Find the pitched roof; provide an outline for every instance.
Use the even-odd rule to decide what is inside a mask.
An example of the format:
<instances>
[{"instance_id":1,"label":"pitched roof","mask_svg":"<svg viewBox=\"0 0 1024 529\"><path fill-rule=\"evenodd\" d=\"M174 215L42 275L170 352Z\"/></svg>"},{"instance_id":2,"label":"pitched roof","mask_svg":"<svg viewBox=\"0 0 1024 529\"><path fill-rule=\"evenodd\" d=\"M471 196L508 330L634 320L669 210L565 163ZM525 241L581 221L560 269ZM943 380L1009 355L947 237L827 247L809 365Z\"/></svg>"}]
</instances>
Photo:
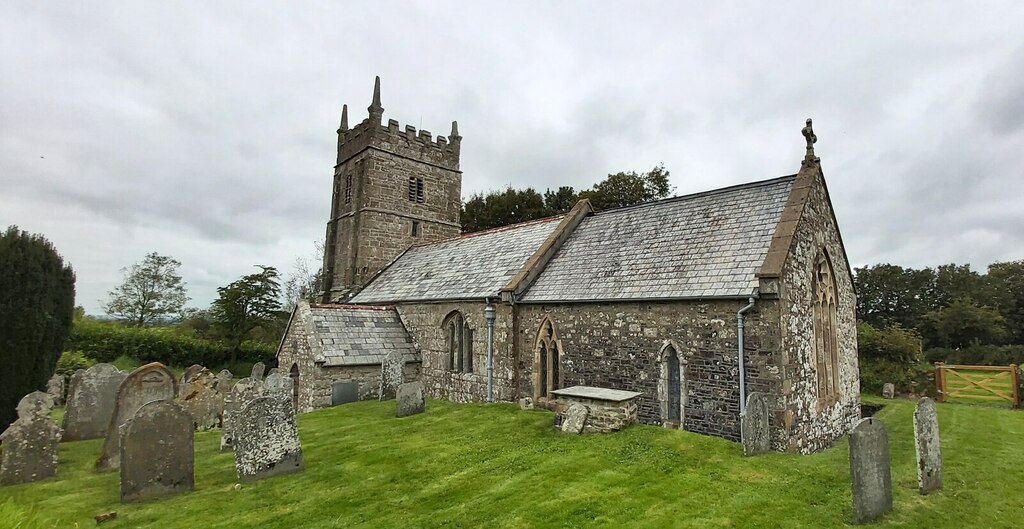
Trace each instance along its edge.
<instances>
[{"instance_id":1,"label":"pitched roof","mask_svg":"<svg viewBox=\"0 0 1024 529\"><path fill-rule=\"evenodd\" d=\"M747 296L759 284L754 274L760 269L791 189L794 175L597 213L585 219L561 247L520 300L526 302L622 300Z\"/></svg>"},{"instance_id":2,"label":"pitched roof","mask_svg":"<svg viewBox=\"0 0 1024 529\"><path fill-rule=\"evenodd\" d=\"M317 361L323 361L325 366L341 366L381 364L387 354L393 350L401 351L406 362L420 362L420 355L416 350L408 333L394 308L390 307L377 307L341 305L310 305L313 331L322 348L322 355L318 355Z\"/></svg>"},{"instance_id":3,"label":"pitched roof","mask_svg":"<svg viewBox=\"0 0 1024 529\"><path fill-rule=\"evenodd\" d=\"M523 266L528 259L559 224L560 217L552 217L472 234L436 243L411 248L387 268L352 299L351 303L386 303L404 301L427 301L453 299L479 299L498 296L500 290Z\"/></svg>"}]
</instances>

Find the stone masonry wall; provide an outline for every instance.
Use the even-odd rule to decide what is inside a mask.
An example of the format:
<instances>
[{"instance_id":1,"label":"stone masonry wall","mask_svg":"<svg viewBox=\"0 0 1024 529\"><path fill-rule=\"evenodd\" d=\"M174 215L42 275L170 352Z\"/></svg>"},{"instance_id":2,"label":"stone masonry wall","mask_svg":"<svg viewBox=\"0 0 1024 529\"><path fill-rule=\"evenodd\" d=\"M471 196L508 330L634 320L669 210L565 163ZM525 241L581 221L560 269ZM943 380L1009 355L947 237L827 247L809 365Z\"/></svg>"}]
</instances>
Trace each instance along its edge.
<instances>
[{"instance_id":1,"label":"stone masonry wall","mask_svg":"<svg viewBox=\"0 0 1024 529\"><path fill-rule=\"evenodd\" d=\"M330 288L335 292L331 301L343 300L355 288L359 287L411 245L432 242L458 236L460 232L459 217L461 202L461 173L459 169L459 141L448 142L443 136L433 141L429 132L411 130L400 131L398 122L391 120L386 127L365 121L343 135L339 145L339 162L335 170L331 214L328 224L324 269L329 271ZM410 177L421 178L423 185L423 202L409 200L408 187ZM418 222L418 234L413 237L411 224ZM346 204L346 185L350 180L352 185Z\"/></svg>"},{"instance_id":2,"label":"stone masonry wall","mask_svg":"<svg viewBox=\"0 0 1024 529\"><path fill-rule=\"evenodd\" d=\"M660 423L664 421L658 388L661 375L661 350L670 341L677 348L685 385L684 429L734 440L740 439L736 311L746 304L745 300L710 300L702 301L595 303L551 305L518 305L516 343L518 349L519 391L522 395L533 395L534 346L543 317L553 318L563 348L560 359L561 387L584 385L642 392L639 402L639 421L645 423ZM775 364L779 346L778 303L773 300L761 300L745 315L746 392L758 391L778 395L780 391L780 373ZM780 437L783 431L776 426L772 436Z\"/></svg>"},{"instance_id":3,"label":"stone masonry wall","mask_svg":"<svg viewBox=\"0 0 1024 529\"><path fill-rule=\"evenodd\" d=\"M422 378L427 396L457 402L480 402L486 400L486 368L487 334L484 316L485 302L447 302L449 303L398 304L398 311L407 329L420 349L422 362ZM496 314L494 334L494 355L493 388L495 401L513 401L518 397L516 382L516 358L513 348L512 315L510 305L495 302ZM473 350L472 372L464 373L448 370L448 346L442 323L449 314L457 310L462 313L468 326L473 330Z\"/></svg>"},{"instance_id":4,"label":"stone masonry wall","mask_svg":"<svg viewBox=\"0 0 1024 529\"><path fill-rule=\"evenodd\" d=\"M854 420L860 417L859 394L859 378L856 337L855 296L846 257L820 172L815 171L813 178L797 179L795 187L803 181L811 186L802 219L796 228L792 246L783 271L781 284L784 387L787 391L786 408L783 420L790 435L784 449L808 453L830 446L834 440L848 432ZM813 310L813 266L823 246L827 251L833 268L838 295L837 328L839 366L839 397L833 402L818 399L814 339Z\"/></svg>"}]
</instances>

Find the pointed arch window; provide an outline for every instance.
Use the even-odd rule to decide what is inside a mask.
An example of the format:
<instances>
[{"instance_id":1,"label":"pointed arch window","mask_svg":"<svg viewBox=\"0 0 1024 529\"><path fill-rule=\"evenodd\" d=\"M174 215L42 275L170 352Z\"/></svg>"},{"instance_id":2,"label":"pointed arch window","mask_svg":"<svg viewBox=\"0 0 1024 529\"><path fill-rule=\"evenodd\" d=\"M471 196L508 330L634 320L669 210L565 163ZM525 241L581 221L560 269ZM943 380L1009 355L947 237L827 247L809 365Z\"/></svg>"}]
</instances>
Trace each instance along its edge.
<instances>
[{"instance_id":1,"label":"pointed arch window","mask_svg":"<svg viewBox=\"0 0 1024 529\"><path fill-rule=\"evenodd\" d=\"M822 250L815 263L813 280L814 286L814 337L818 392L819 400L833 399L839 394L839 368L837 326L837 309L838 297L832 265L826 252Z\"/></svg>"},{"instance_id":2,"label":"pointed arch window","mask_svg":"<svg viewBox=\"0 0 1024 529\"><path fill-rule=\"evenodd\" d=\"M682 425L685 415L685 394L686 390L685 371L685 363L681 359L677 348L673 343L669 342L663 346L661 353L661 378L659 388L659 393L661 400L662 421L667 424Z\"/></svg>"},{"instance_id":3,"label":"pointed arch window","mask_svg":"<svg viewBox=\"0 0 1024 529\"><path fill-rule=\"evenodd\" d=\"M551 399L551 391L561 388L560 358L562 349L555 325L551 319L545 318L539 329L535 350L534 373L534 400Z\"/></svg>"},{"instance_id":4,"label":"pointed arch window","mask_svg":"<svg viewBox=\"0 0 1024 529\"><path fill-rule=\"evenodd\" d=\"M456 311L446 317L442 326L445 337L447 352L447 369L454 372L473 372L473 357L472 353L473 331L466 323L465 319L460 312Z\"/></svg>"}]
</instances>

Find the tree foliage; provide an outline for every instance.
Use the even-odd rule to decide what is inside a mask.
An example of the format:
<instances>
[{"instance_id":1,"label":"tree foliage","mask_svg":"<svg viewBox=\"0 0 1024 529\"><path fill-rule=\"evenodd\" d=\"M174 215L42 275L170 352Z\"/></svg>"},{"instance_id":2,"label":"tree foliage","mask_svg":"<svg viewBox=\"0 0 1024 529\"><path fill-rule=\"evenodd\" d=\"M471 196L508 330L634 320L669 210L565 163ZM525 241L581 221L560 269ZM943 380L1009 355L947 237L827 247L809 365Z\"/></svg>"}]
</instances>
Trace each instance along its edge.
<instances>
[{"instance_id":1,"label":"tree foliage","mask_svg":"<svg viewBox=\"0 0 1024 529\"><path fill-rule=\"evenodd\" d=\"M181 315L188 299L185 288L186 284L178 273L181 263L173 258L150 252L143 261L121 270L125 277L122 284L109 293L109 300L102 306L105 312L133 326L142 326Z\"/></svg>"},{"instance_id":2,"label":"tree foliage","mask_svg":"<svg viewBox=\"0 0 1024 529\"><path fill-rule=\"evenodd\" d=\"M283 309L290 313L294 307L296 300L300 298L310 302L316 301L316 296L323 288L323 274L324 246L322 242L316 241L314 245L314 250L310 258L297 257L293 263L292 270L282 286L284 301Z\"/></svg>"},{"instance_id":3,"label":"tree foliage","mask_svg":"<svg viewBox=\"0 0 1024 529\"><path fill-rule=\"evenodd\" d=\"M250 333L261 326L270 324L275 320L281 308L279 274L276 268L267 266L257 265L262 271L244 276L226 286L217 288L219 296L211 305L210 314L223 337L232 348L232 363L236 360L236 354L240 349L242 343Z\"/></svg>"},{"instance_id":4,"label":"tree foliage","mask_svg":"<svg viewBox=\"0 0 1024 529\"><path fill-rule=\"evenodd\" d=\"M577 192L572 186L562 186L554 190L548 189L542 194L532 187L520 190L509 187L501 191L473 195L463 206L461 214L463 232L473 232L561 214L570 210L580 199L588 198L597 210L634 205L667 197L672 190L669 180L670 173L661 163L645 173L630 171L611 174L588 190Z\"/></svg>"},{"instance_id":5,"label":"tree foliage","mask_svg":"<svg viewBox=\"0 0 1024 529\"><path fill-rule=\"evenodd\" d=\"M12 226L0 235L0 366L0 431L16 418L15 408L21 397L30 392L45 388L46 382L53 373L65 341L70 331L74 307L74 273L48 241L40 235L30 234Z\"/></svg>"}]
</instances>

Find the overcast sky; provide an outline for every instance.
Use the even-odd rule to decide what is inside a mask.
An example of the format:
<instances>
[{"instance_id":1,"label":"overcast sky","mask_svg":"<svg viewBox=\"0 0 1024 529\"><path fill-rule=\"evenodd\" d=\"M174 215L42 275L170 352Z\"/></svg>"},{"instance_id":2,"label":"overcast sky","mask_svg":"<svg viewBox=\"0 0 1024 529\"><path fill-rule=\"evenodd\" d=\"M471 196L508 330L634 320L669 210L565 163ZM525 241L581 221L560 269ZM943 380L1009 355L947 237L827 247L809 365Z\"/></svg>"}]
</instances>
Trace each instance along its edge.
<instances>
[{"instance_id":1,"label":"overcast sky","mask_svg":"<svg viewBox=\"0 0 1024 529\"><path fill-rule=\"evenodd\" d=\"M208 307L218 288L266 263L288 273L296 257L309 257L323 235L329 209L337 127L342 103L349 103L351 123L364 119L375 75L381 75L384 116L445 136L456 119L462 135L463 196L502 187L588 187L609 173L666 164L678 195L795 173L803 154L802 121L813 116L821 159L852 265L888 262L917 267L957 262L983 269L990 261L1024 260L1024 2L948 2L737 3L519 2L59 2L50 0L0 3L0 228L12 224L48 237L77 272L77 302L94 314L122 277L120 270L154 251L180 259L193 307Z\"/></svg>"}]
</instances>

